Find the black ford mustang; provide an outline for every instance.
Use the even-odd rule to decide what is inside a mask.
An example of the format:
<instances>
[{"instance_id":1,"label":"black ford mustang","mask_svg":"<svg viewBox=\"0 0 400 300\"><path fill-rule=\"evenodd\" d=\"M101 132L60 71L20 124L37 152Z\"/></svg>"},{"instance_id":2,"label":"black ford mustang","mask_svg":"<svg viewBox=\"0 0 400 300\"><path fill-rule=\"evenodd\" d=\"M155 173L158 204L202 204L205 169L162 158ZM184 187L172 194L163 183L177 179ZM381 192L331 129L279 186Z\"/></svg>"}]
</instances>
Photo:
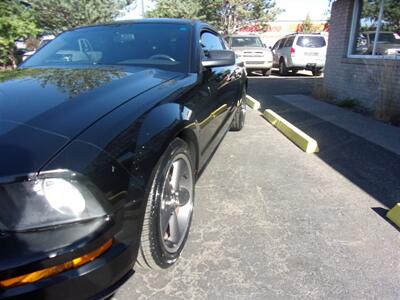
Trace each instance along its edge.
<instances>
[{"instance_id":1,"label":"black ford mustang","mask_svg":"<svg viewBox=\"0 0 400 300\"><path fill-rule=\"evenodd\" d=\"M135 262L145 268L162 269L174 264L182 251L189 232L194 201L194 187L196 180L227 131L240 129L244 126L247 77L242 68L236 65L234 53L228 50L219 34L206 24L196 21L164 19L151 19L142 21L83 27L66 32L44 47L13 72L0 74L0 299L83 299L108 297L132 275Z\"/></svg>"}]
</instances>

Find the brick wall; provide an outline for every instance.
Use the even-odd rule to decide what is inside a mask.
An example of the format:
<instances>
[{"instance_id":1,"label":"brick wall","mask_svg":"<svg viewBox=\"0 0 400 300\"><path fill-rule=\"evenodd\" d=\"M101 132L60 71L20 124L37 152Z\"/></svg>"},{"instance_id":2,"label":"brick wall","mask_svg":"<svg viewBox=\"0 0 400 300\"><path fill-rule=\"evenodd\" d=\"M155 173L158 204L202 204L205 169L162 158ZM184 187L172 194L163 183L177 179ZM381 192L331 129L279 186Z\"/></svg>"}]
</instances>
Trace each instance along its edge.
<instances>
[{"instance_id":1,"label":"brick wall","mask_svg":"<svg viewBox=\"0 0 400 300\"><path fill-rule=\"evenodd\" d=\"M337 0L333 5L331 19L329 40L324 83L328 93L332 96L338 99L346 99L350 98L357 99L363 107L373 110L382 97L382 95L394 94L396 109L400 109L400 60L363 59L347 58L347 52L350 34L353 12L354 0Z\"/></svg>"}]
</instances>

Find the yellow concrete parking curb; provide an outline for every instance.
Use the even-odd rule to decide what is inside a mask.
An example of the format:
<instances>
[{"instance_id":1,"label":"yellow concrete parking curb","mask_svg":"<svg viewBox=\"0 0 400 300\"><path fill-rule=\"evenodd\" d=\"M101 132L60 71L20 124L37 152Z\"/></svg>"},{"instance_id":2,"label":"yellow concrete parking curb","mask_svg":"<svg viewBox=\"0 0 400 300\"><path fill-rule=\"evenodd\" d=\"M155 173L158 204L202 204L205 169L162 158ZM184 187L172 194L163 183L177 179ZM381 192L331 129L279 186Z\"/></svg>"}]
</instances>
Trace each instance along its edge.
<instances>
[{"instance_id":1,"label":"yellow concrete parking curb","mask_svg":"<svg viewBox=\"0 0 400 300\"><path fill-rule=\"evenodd\" d=\"M399 227L400 227L400 203L397 203L386 215L386 217Z\"/></svg>"},{"instance_id":2,"label":"yellow concrete parking curb","mask_svg":"<svg viewBox=\"0 0 400 300\"><path fill-rule=\"evenodd\" d=\"M271 110L267 108L263 115L269 122L279 130L288 138L300 148L307 153L314 153L319 151L318 142L312 138L305 133Z\"/></svg>"},{"instance_id":3,"label":"yellow concrete parking curb","mask_svg":"<svg viewBox=\"0 0 400 300\"><path fill-rule=\"evenodd\" d=\"M261 108L261 106L260 102L255 99L252 97L248 95L246 95L246 101L247 105L251 107L252 109L257 110Z\"/></svg>"}]
</instances>

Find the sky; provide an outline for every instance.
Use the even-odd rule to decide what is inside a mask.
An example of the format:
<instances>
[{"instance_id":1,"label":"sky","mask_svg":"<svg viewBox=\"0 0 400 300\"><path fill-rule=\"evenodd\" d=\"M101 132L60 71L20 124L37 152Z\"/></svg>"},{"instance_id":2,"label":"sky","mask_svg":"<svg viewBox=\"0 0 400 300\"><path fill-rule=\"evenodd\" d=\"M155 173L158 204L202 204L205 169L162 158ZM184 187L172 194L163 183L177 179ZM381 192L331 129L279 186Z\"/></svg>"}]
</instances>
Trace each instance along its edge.
<instances>
[{"instance_id":1,"label":"sky","mask_svg":"<svg viewBox=\"0 0 400 300\"><path fill-rule=\"evenodd\" d=\"M285 12L278 16L277 21L293 21L304 20L308 12L313 20L324 20L327 18L324 14L328 8L329 0L276 0L277 6L285 9ZM121 20L126 19L141 18L141 0L137 0L136 3L132 4L124 15L118 18ZM143 0L145 4L145 8L150 9L155 5L149 0Z\"/></svg>"},{"instance_id":2,"label":"sky","mask_svg":"<svg viewBox=\"0 0 400 300\"><path fill-rule=\"evenodd\" d=\"M309 13L312 20L324 20L328 17L324 15L328 8L329 4L329 0L276 0L277 6L285 9L285 12L278 16L277 20L283 21L284 20L304 20Z\"/></svg>"}]
</instances>

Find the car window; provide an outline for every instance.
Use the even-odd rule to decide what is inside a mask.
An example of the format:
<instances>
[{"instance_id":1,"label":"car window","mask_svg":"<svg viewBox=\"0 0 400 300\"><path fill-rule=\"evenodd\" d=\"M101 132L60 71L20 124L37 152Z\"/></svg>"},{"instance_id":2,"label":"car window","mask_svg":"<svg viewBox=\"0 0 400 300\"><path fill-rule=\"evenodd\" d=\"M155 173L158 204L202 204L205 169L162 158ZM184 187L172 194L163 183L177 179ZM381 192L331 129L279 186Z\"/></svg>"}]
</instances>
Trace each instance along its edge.
<instances>
[{"instance_id":1,"label":"car window","mask_svg":"<svg viewBox=\"0 0 400 300\"><path fill-rule=\"evenodd\" d=\"M292 47L295 37L296 36L291 36L293 37L289 37L286 41L284 45L284 47Z\"/></svg>"},{"instance_id":2,"label":"car window","mask_svg":"<svg viewBox=\"0 0 400 300\"><path fill-rule=\"evenodd\" d=\"M278 48L281 41L282 40L278 40L274 45L272 48L272 50L276 50Z\"/></svg>"},{"instance_id":3,"label":"car window","mask_svg":"<svg viewBox=\"0 0 400 300\"><path fill-rule=\"evenodd\" d=\"M260 38L256 36L249 37L243 36L239 37L232 37L231 44L232 47L263 47L263 44Z\"/></svg>"},{"instance_id":4,"label":"car window","mask_svg":"<svg viewBox=\"0 0 400 300\"><path fill-rule=\"evenodd\" d=\"M282 39L278 47L278 49L282 49L283 48L285 43L286 43L286 39Z\"/></svg>"},{"instance_id":5,"label":"car window","mask_svg":"<svg viewBox=\"0 0 400 300\"><path fill-rule=\"evenodd\" d=\"M201 36L201 44L204 50L224 50L225 48L222 43L221 39L216 35L210 32L203 32Z\"/></svg>"},{"instance_id":6,"label":"car window","mask_svg":"<svg viewBox=\"0 0 400 300\"><path fill-rule=\"evenodd\" d=\"M299 36L296 43L297 46L309 48L319 48L324 47L326 46L326 42L324 37L322 36Z\"/></svg>"},{"instance_id":7,"label":"car window","mask_svg":"<svg viewBox=\"0 0 400 300\"><path fill-rule=\"evenodd\" d=\"M187 71L189 58L190 25L180 24L123 24L100 26L85 27L66 32L60 35L50 43L45 46L22 65L23 67L61 66L82 65L120 65L151 66L176 71Z\"/></svg>"}]
</instances>

